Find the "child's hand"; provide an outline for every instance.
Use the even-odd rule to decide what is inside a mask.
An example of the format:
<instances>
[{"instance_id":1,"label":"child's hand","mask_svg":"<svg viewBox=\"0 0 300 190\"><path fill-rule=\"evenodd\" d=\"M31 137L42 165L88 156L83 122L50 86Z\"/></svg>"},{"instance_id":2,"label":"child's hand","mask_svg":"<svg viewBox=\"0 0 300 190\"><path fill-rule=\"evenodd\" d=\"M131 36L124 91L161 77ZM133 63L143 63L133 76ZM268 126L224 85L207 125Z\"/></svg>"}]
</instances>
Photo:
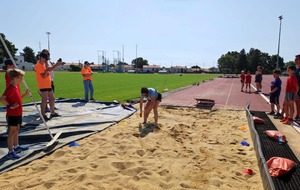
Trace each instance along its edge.
<instances>
[{"instance_id":1,"label":"child's hand","mask_svg":"<svg viewBox=\"0 0 300 190\"><path fill-rule=\"evenodd\" d=\"M30 91L29 89L26 89L26 91L24 95L27 96L29 95Z\"/></svg>"},{"instance_id":2,"label":"child's hand","mask_svg":"<svg viewBox=\"0 0 300 190\"><path fill-rule=\"evenodd\" d=\"M16 103L12 105L11 104L10 109L14 109L20 106L18 105L20 104Z\"/></svg>"},{"instance_id":3,"label":"child's hand","mask_svg":"<svg viewBox=\"0 0 300 190\"><path fill-rule=\"evenodd\" d=\"M142 117L142 112L140 112L140 117Z\"/></svg>"}]
</instances>

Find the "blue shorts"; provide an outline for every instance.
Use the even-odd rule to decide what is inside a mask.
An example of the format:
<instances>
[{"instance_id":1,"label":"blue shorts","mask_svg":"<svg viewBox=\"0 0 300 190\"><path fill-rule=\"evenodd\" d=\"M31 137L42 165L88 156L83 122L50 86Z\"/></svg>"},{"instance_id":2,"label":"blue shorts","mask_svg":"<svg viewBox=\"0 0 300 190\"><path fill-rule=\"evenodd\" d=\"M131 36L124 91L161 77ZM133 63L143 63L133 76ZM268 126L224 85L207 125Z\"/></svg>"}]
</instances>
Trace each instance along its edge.
<instances>
[{"instance_id":1,"label":"blue shorts","mask_svg":"<svg viewBox=\"0 0 300 190\"><path fill-rule=\"evenodd\" d=\"M279 96L277 95L271 95L270 98L270 103L272 103L278 105L279 103Z\"/></svg>"},{"instance_id":2,"label":"blue shorts","mask_svg":"<svg viewBox=\"0 0 300 190\"><path fill-rule=\"evenodd\" d=\"M294 92L286 92L285 97L285 101L294 101L295 99L295 97L296 93Z\"/></svg>"}]
</instances>

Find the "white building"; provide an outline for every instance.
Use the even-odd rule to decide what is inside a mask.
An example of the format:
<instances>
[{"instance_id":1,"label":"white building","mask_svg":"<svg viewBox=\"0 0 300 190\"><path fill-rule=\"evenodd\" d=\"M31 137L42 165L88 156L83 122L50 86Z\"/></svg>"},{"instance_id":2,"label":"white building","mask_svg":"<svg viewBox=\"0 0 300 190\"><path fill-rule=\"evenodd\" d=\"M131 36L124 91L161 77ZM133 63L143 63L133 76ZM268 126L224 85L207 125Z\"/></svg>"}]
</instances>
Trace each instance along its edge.
<instances>
[{"instance_id":1,"label":"white building","mask_svg":"<svg viewBox=\"0 0 300 190\"><path fill-rule=\"evenodd\" d=\"M25 56L20 55L16 55L15 58L15 62L18 68L25 71L32 71L34 68L34 64L29 62L25 62L24 57ZM1 63L1 68L5 66L4 63L5 62Z\"/></svg>"},{"instance_id":2,"label":"white building","mask_svg":"<svg viewBox=\"0 0 300 190\"><path fill-rule=\"evenodd\" d=\"M143 65L143 72L146 73L157 73L160 69L161 71L161 67L158 65Z\"/></svg>"}]
</instances>

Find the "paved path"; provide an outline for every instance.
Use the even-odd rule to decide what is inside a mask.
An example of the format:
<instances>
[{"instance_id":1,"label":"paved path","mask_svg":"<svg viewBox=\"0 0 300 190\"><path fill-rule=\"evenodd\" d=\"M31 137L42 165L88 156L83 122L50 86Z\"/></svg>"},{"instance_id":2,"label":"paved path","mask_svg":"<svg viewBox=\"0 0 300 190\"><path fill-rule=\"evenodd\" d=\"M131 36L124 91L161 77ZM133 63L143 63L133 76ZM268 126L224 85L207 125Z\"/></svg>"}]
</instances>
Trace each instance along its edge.
<instances>
[{"instance_id":1,"label":"paved path","mask_svg":"<svg viewBox=\"0 0 300 190\"><path fill-rule=\"evenodd\" d=\"M186 106L194 106L196 103L195 98L200 98L211 99L215 100L216 105L214 106L215 108L236 109L244 109L248 100L252 103L250 109L258 111L269 111L270 107L269 103L258 94L255 94L253 87L251 94L240 91L241 85L239 78L218 78L211 81L206 82L202 83L198 86L194 86L190 88L180 91L174 93L164 98L161 104L163 105ZM270 84L272 80L272 76L265 76L263 82L263 88L262 92L267 94L270 90ZM255 82L251 84L255 87ZM285 89L285 85L283 85L283 89ZM285 81L282 83L285 84Z\"/></svg>"}]
</instances>

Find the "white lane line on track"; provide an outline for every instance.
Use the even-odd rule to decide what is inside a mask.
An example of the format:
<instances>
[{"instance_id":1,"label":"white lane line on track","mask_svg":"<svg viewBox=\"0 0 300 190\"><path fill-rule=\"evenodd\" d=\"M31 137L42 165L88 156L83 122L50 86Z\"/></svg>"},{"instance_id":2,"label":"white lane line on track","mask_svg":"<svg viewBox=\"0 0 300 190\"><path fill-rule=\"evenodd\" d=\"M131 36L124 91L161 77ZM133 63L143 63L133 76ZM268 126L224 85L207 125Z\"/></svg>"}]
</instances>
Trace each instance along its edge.
<instances>
[{"instance_id":1,"label":"white lane line on track","mask_svg":"<svg viewBox=\"0 0 300 190\"><path fill-rule=\"evenodd\" d=\"M271 104L269 98L266 97L263 93L259 92L260 96L269 104ZM256 91L258 90L251 84L250 84L252 88Z\"/></svg>"},{"instance_id":2,"label":"white lane line on track","mask_svg":"<svg viewBox=\"0 0 300 190\"><path fill-rule=\"evenodd\" d=\"M291 123L291 125L299 134L300 132L300 128L299 124L294 121ZM266 100L268 104L270 104L270 100L263 94L260 92L259 93L263 98L264 99ZM256 91L257 90L251 83L251 87ZM277 109L275 105L274 109L277 111ZM282 109L280 109L280 112L282 112Z\"/></svg>"},{"instance_id":3,"label":"white lane line on track","mask_svg":"<svg viewBox=\"0 0 300 190\"><path fill-rule=\"evenodd\" d=\"M213 86L213 87L208 90L203 94L199 97L204 98L205 98L205 96L218 87L219 87L219 83L217 83L217 84ZM200 83L200 85L201 85L201 84Z\"/></svg>"},{"instance_id":4,"label":"white lane line on track","mask_svg":"<svg viewBox=\"0 0 300 190\"><path fill-rule=\"evenodd\" d=\"M225 105L225 109L226 109L230 95L231 95L232 88L233 86L234 80L232 80L232 81L229 93L228 94L227 99Z\"/></svg>"}]
</instances>

